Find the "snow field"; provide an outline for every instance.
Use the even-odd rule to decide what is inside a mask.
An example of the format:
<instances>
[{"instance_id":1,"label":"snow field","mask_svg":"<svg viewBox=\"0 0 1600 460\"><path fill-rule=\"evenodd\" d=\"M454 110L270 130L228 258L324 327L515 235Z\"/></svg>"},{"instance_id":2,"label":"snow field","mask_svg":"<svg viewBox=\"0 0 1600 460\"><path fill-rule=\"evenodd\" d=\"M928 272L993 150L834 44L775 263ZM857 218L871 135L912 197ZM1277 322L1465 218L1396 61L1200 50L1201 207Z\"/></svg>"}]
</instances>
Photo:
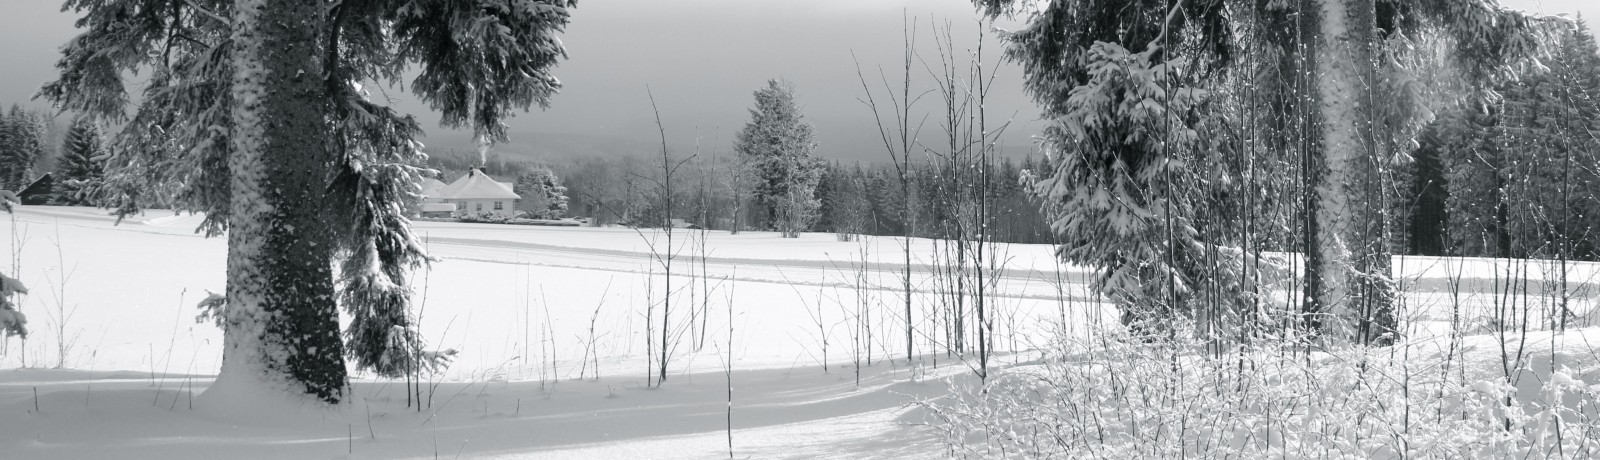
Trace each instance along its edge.
<instances>
[{"instance_id":1,"label":"snow field","mask_svg":"<svg viewBox=\"0 0 1600 460\"><path fill-rule=\"evenodd\" d=\"M420 301L421 330L431 347L460 350L451 368L422 382L423 411L408 407L403 383L355 375L350 403L332 412L240 396L232 413L207 409L199 393L208 387L219 366L222 332L210 324L195 324L195 304L224 285L225 240L193 234L198 218L154 212L122 222L89 208L23 207L2 232L16 231L21 270L9 259L0 264L33 290L21 300L32 332L26 344L9 339L0 366L0 458L214 458L220 448L234 458L455 458L712 457L726 454L726 364L732 359L735 452L742 457L923 457L945 453L939 431L922 427L934 416L911 403L970 390L969 362L943 354L921 355L945 340L941 317L947 291L928 263L940 258L931 241L914 239L912 283L918 367L905 366L900 239L883 237L843 243L826 234L806 234L796 241L761 232L711 233L702 259L696 231L676 233L669 379L663 388L646 388L646 353L659 358L659 334L647 349L645 308L652 305L649 329L659 328L665 278L649 247L665 248L665 235L626 229L511 226L428 222L415 225L439 261L412 279ZM1056 266L1049 246L998 245L1001 273L991 290L999 357L990 362L1018 376L1038 367L1038 351L1063 338L1081 344L1116 323L1116 312L1087 293L1083 269ZM1442 344L1452 317L1484 333L1504 326L1482 322L1513 297L1536 308L1553 308L1540 280L1559 280L1548 262L1404 257L1399 259L1414 344ZM1586 321L1595 296L1596 265L1575 262L1567 270L1569 307ZM1529 296L1507 296L1507 272L1528 279ZM1468 354L1491 378L1498 354ZM865 361L868 346L872 357L856 387L854 359ZM1579 369L1571 378L1592 384L1594 372ZM1595 362L1575 352L1561 355L1575 363ZM1069 330L1060 337L1052 333L1063 319ZM64 305L67 319L62 329L57 306ZM63 355L58 337L71 344Z\"/></svg>"},{"instance_id":2,"label":"snow field","mask_svg":"<svg viewBox=\"0 0 1600 460\"><path fill-rule=\"evenodd\" d=\"M650 328L658 328L665 278L647 255L647 240L631 230L480 226L446 223L418 224L440 262L414 275L423 332L432 347L460 350L450 369L422 384L433 410L407 411L402 383L357 376L353 386L362 408L373 403L377 440L353 444L367 459L432 455L434 422L439 422L441 454L514 456L567 447L580 456L670 444L660 455L700 457L719 450L692 450L702 437L718 441L726 406L723 367L731 354L736 384L735 427L769 434L735 434L737 451L753 452L770 443L773 455L830 452L811 437L846 425L863 446L885 447L886 433L915 437L895 419L909 401L946 392L942 383L916 383L904 363L899 274L869 266L861 290L855 265L843 259L861 248L812 234L792 249L774 236L754 233L725 238L739 259L723 257L718 234L703 266L685 255L674 264L673 346L667 386L645 389L647 291L656 303ZM194 217L151 213L121 223L93 209L29 207L18 213L22 279L35 289L21 307L34 320L26 349L14 338L0 365L17 371L0 371L1 451L20 452L27 458L70 458L116 452L137 452L134 458L207 458L207 446L239 447L242 456L346 454L354 402L339 413L297 410L250 395L222 398L257 420L240 420L206 408L204 392L220 364L221 332L211 324L196 324L194 303L223 288L225 240L193 235ZM1020 331L997 348L1030 348L1044 332L1029 309L1056 309L1054 296L994 300L1008 314L996 328ZM860 390L854 384L854 352L850 336L857 328L858 291L867 300L873 366L864 368ZM64 263L66 270L66 337L73 341L60 371L38 368L62 365L50 280ZM918 379L966 372L957 359L940 356L940 369L915 369ZM913 273L919 316L935 291L922 271ZM1001 291L1027 292L1039 279L997 282ZM507 229L556 234L541 246L517 246L517 242L546 240ZM607 413L639 415L640 427L605 417ZM834 254L804 258L819 245L843 249ZM932 339L919 330L916 347L924 354ZM46 411L33 413L34 389ZM100 428L86 432L69 429L86 423ZM756 256L787 258L764 264ZM138 420L136 430L115 425ZM597 422L573 426L573 418ZM733 339L729 349L730 302Z\"/></svg>"}]
</instances>

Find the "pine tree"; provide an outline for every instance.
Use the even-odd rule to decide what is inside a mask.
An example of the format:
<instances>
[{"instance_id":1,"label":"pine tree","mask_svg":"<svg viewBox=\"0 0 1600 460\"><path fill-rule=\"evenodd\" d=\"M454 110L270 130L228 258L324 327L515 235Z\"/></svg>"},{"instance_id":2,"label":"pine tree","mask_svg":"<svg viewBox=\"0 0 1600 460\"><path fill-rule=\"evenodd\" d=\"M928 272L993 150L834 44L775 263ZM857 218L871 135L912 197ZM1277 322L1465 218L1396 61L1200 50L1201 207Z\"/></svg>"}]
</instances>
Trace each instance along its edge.
<instances>
[{"instance_id":1,"label":"pine tree","mask_svg":"<svg viewBox=\"0 0 1600 460\"><path fill-rule=\"evenodd\" d=\"M180 210L205 213L200 232L229 237L223 368L208 394L259 386L336 403L345 398L345 357L384 376L413 375L445 354L424 351L409 310L408 272L428 260L403 213L418 196L423 170L417 121L368 99L363 83L396 80L409 68L417 72L410 89L441 115L445 127L470 127L481 139L504 140L504 121L514 109L546 104L561 84L548 72L566 54L556 35L567 25L574 0L531 0L517 3L431 0L381 0L330 4L289 0L71 0L65 6L83 15L78 24L86 30L60 50L59 77L40 92L59 107L122 126L107 162L106 196L123 215L164 200ZM125 113L124 75L149 71L149 81L131 118ZM340 341L338 308L352 317Z\"/></svg>"},{"instance_id":2,"label":"pine tree","mask_svg":"<svg viewBox=\"0 0 1600 460\"><path fill-rule=\"evenodd\" d=\"M820 205L815 193L822 171L822 163L811 156L817 145L814 139L814 128L804 120L795 99L793 86L772 78L767 86L755 92L756 108L750 109L751 119L737 135L734 150L746 161L756 178L754 192L755 200L763 206L769 227L782 232L785 237L797 237L799 232L809 228Z\"/></svg>"},{"instance_id":3,"label":"pine tree","mask_svg":"<svg viewBox=\"0 0 1600 460\"><path fill-rule=\"evenodd\" d=\"M555 173L548 168L537 167L530 170L519 177L514 185L515 192L521 197L518 208L527 212L530 218L539 219L559 219L568 211L567 187L563 186Z\"/></svg>"},{"instance_id":4,"label":"pine tree","mask_svg":"<svg viewBox=\"0 0 1600 460\"><path fill-rule=\"evenodd\" d=\"M62 150L63 154L57 165L57 176L53 192L58 203L79 206L96 204L92 195L103 183L103 162L104 148L99 127L86 117L79 117L74 119L66 134Z\"/></svg>"}]
</instances>

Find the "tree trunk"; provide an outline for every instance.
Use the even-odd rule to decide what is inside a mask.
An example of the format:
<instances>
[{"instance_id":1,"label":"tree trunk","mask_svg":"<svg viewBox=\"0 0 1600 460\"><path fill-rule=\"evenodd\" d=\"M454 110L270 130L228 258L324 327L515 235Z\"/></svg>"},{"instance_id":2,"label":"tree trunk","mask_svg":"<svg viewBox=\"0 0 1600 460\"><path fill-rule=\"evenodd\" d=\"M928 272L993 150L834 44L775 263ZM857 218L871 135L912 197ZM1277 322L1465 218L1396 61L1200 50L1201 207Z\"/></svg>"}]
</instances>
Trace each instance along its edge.
<instances>
[{"instance_id":1,"label":"tree trunk","mask_svg":"<svg viewBox=\"0 0 1600 460\"><path fill-rule=\"evenodd\" d=\"M325 133L325 98L315 22L323 14L318 3L289 0L239 0L237 8L233 87L235 136L229 162L231 200L228 237L226 325L222 368L215 385L206 392L225 394L246 389L312 395L325 402L338 403L344 395L346 379L330 263L330 241L318 207L330 157Z\"/></svg>"},{"instance_id":2,"label":"tree trunk","mask_svg":"<svg viewBox=\"0 0 1600 460\"><path fill-rule=\"evenodd\" d=\"M913 234L912 217L914 212L910 198L909 180L904 170L899 173L903 203L903 214L904 246L903 285L905 306L907 365L914 361L914 336L913 305L911 281L911 247ZM909 155L905 163L905 168L909 168ZM934 348L930 345L930 354Z\"/></svg>"},{"instance_id":3,"label":"tree trunk","mask_svg":"<svg viewBox=\"0 0 1600 460\"><path fill-rule=\"evenodd\" d=\"M1316 197L1314 204L1314 256L1308 260L1308 269L1321 276L1320 283L1308 283L1308 296L1312 299L1325 334L1366 344L1393 329L1392 293L1388 285L1389 254L1382 230L1383 197L1376 192L1380 181L1372 105L1374 98L1376 27L1374 0L1323 0L1317 3L1319 36L1315 48L1315 92L1322 163L1313 175Z\"/></svg>"}]
</instances>

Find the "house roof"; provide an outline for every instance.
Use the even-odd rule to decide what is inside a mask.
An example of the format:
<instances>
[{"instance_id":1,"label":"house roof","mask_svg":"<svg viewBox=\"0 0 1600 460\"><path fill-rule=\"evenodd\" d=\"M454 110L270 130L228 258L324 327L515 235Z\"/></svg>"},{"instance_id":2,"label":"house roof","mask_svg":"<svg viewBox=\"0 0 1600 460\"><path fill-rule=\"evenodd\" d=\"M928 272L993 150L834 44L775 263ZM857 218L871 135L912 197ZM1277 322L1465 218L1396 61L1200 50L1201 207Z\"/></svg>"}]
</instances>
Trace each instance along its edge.
<instances>
[{"instance_id":1,"label":"house roof","mask_svg":"<svg viewBox=\"0 0 1600 460\"><path fill-rule=\"evenodd\" d=\"M438 190L437 198L444 199L520 199L519 195L513 192L511 185L499 182L494 180L480 170L474 169L455 181Z\"/></svg>"},{"instance_id":2,"label":"house roof","mask_svg":"<svg viewBox=\"0 0 1600 460\"><path fill-rule=\"evenodd\" d=\"M51 200L54 188L54 179L53 174L47 172L36 179L17 193L22 204L27 205L41 205L45 204Z\"/></svg>"},{"instance_id":3,"label":"house roof","mask_svg":"<svg viewBox=\"0 0 1600 460\"><path fill-rule=\"evenodd\" d=\"M440 190L448 185L439 180L431 178L427 178L422 181L421 188L421 194L426 197L433 198L438 198Z\"/></svg>"}]
</instances>

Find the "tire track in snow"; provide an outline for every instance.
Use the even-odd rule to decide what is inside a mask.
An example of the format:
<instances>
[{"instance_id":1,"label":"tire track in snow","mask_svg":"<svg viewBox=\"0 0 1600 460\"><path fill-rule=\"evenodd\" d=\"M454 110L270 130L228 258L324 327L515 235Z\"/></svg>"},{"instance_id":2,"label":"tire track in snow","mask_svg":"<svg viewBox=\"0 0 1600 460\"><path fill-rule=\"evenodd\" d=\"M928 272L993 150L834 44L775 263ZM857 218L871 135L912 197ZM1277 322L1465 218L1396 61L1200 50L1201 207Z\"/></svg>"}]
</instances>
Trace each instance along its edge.
<instances>
[{"instance_id":1,"label":"tire track in snow","mask_svg":"<svg viewBox=\"0 0 1600 460\"><path fill-rule=\"evenodd\" d=\"M850 282L833 277L818 281L802 276L793 276L782 269L788 268L803 272L817 270L825 273L829 270L848 275L862 269L862 264L854 261L834 261L721 257L684 254L673 257L685 266L691 266L704 260L706 264L735 274L713 278L740 281L819 287L854 288ZM427 243L463 247L520 250L519 256L535 253L590 257L593 261L614 264L654 264L651 254L643 252L595 248L585 248L515 241L441 237L430 237ZM1004 292L1004 297L1045 301L1058 301L1054 278L1038 271L1008 268L1001 270L999 285L1020 283L1019 292ZM454 255L441 258L489 263L595 270L646 275L650 270L574 263L554 263L521 257L481 257ZM1063 270L1063 276L1071 272L1080 276L1061 279L1066 300L1074 302L1094 302L1092 296L1075 293L1086 292L1082 269ZM904 265L868 261L864 267L871 272L902 277ZM942 267L914 263L912 271L924 280L936 274ZM868 284L867 289L888 292L904 292L896 277L896 285ZM936 290L923 285L915 285L911 292L926 295L940 294ZM739 275L750 271L775 270L778 277ZM1032 282L1047 286L1048 294L1029 293L1045 291L1025 288ZM595 257L613 259L608 261L598 261Z\"/></svg>"},{"instance_id":2,"label":"tire track in snow","mask_svg":"<svg viewBox=\"0 0 1600 460\"><path fill-rule=\"evenodd\" d=\"M643 252L594 248L585 248L513 241L439 237L430 237L427 241L456 245L532 250L544 252L554 252L650 259L653 255ZM673 259L695 264L703 258L707 263L732 266L747 265L817 269L847 270L852 271L861 269L861 263L852 260L840 261L742 258L713 256L702 257L692 254L678 254ZM1054 281L1037 270L1024 270L1012 268L1001 268L1001 277L1013 279L1027 279L1046 282ZM902 272L904 264L877 262L866 262L866 267L869 271L888 272ZM914 273L933 274L949 266L921 263L912 265ZM1075 267L1063 268L1063 273L1086 274L1085 270Z\"/></svg>"}]
</instances>

